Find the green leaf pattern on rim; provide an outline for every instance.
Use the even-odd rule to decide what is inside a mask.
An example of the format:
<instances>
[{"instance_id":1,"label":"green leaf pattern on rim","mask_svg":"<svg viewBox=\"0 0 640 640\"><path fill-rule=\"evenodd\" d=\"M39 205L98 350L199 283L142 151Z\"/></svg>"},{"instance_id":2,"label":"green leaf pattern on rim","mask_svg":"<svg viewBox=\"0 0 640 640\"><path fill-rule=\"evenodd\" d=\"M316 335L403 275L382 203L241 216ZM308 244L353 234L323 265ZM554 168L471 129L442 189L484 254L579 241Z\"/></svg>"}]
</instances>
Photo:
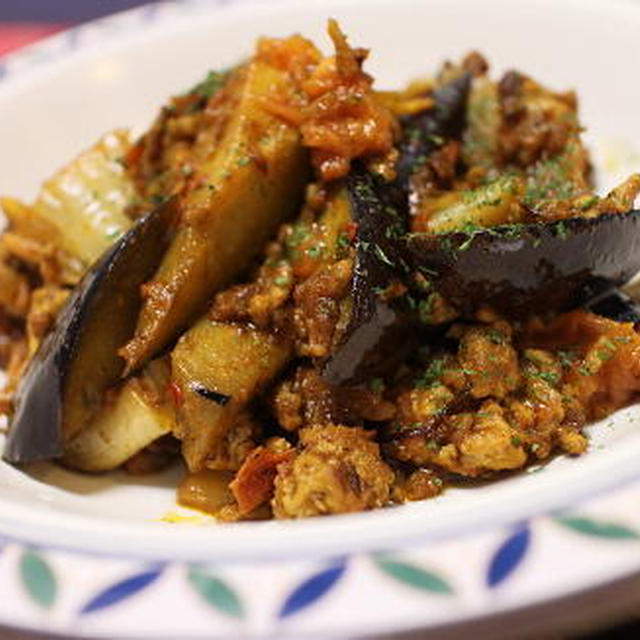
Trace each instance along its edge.
<instances>
[{"instance_id":1,"label":"green leaf pattern on rim","mask_svg":"<svg viewBox=\"0 0 640 640\"><path fill-rule=\"evenodd\" d=\"M194 589L204 600L207 604L228 615L239 619L244 617L244 610L242 603L233 589L226 583L219 578L194 567L188 571L188 580L190 584Z\"/></svg>"},{"instance_id":2,"label":"green leaf pattern on rim","mask_svg":"<svg viewBox=\"0 0 640 640\"><path fill-rule=\"evenodd\" d=\"M384 573L397 581L402 583L415 589L443 595L450 595L455 592L450 585L445 579L433 572L424 569L416 565L392 559L386 556L377 555L372 558L375 565Z\"/></svg>"},{"instance_id":3,"label":"green leaf pattern on rim","mask_svg":"<svg viewBox=\"0 0 640 640\"><path fill-rule=\"evenodd\" d=\"M553 521L565 527L583 535L612 540L636 540L640 539L640 533L633 529L624 525L618 523L593 519L579 516L556 516Z\"/></svg>"},{"instance_id":4,"label":"green leaf pattern on rim","mask_svg":"<svg viewBox=\"0 0 640 640\"><path fill-rule=\"evenodd\" d=\"M53 572L49 565L42 556L32 549L25 549L22 553L19 563L19 571L22 584L26 592L34 602L44 608L50 608L53 604L56 598L57 592L57 586L55 577Z\"/></svg>"}]
</instances>

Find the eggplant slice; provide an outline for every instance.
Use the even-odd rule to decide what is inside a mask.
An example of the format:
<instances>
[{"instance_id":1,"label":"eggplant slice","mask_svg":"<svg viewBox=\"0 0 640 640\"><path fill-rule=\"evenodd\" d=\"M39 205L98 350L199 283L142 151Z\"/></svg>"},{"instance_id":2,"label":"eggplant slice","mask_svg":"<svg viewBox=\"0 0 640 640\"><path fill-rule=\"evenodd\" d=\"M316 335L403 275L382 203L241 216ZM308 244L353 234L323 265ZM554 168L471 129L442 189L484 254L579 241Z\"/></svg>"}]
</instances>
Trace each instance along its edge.
<instances>
[{"instance_id":1,"label":"eggplant slice","mask_svg":"<svg viewBox=\"0 0 640 640\"><path fill-rule=\"evenodd\" d=\"M405 336L413 322L405 298L388 301L383 293L394 281L402 280L408 269L403 257L404 246L401 240L408 230L406 217L409 182L415 170L429 155L450 139L459 139L464 128L466 105L471 79L470 74L466 73L433 91L434 107L403 121L404 140L400 145L400 157L396 169L396 180L390 185L377 180L361 167L354 168L346 180L352 221L357 225L354 268L350 289L351 307L346 327L333 352L321 365L321 374L328 383L336 385L355 384L380 373L402 359L412 344Z\"/></svg>"},{"instance_id":2,"label":"eggplant slice","mask_svg":"<svg viewBox=\"0 0 640 640\"><path fill-rule=\"evenodd\" d=\"M591 301L586 305L586 309L596 314L618 322L631 322L635 324L637 330L640 325L640 304L635 300L622 291L615 289Z\"/></svg>"},{"instance_id":3,"label":"eggplant slice","mask_svg":"<svg viewBox=\"0 0 640 640\"><path fill-rule=\"evenodd\" d=\"M63 454L64 445L81 431L101 407L104 391L118 380L124 368L124 362L117 354L118 347L133 335L140 303L140 287L156 269L170 241L174 227L174 200L169 200L142 218L108 250L86 274L74 290L60 313L52 330L43 341L23 374L15 396L15 410L10 422L10 428L3 456L9 462L25 462L58 457Z\"/></svg>"},{"instance_id":4,"label":"eggplant slice","mask_svg":"<svg viewBox=\"0 0 640 640\"><path fill-rule=\"evenodd\" d=\"M464 314L469 314L482 305L487 305L511 317L525 316L534 312L559 311L577 307L626 282L640 270L640 211L633 210L625 214L604 214L594 218L572 218L552 223L538 223L498 226L470 232L456 232L433 235L413 234L407 238L408 252L414 268L422 272L433 284L436 290Z\"/></svg>"},{"instance_id":5,"label":"eggplant slice","mask_svg":"<svg viewBox=\"0 0 640 640\"><path fill-rule=\"evenodd\" d=\"M396 168L396 184L404 192L408 187L409 181L416 168L420 166L430 154L449 140L460 140L466 123L466 109L472 78L471 73L466 73L435 89L433 93L434 107L402 120L403 140L399 146L400 155Z\"/></svg>"},{"instance_id":6,"label":"eggplant slice","mask_svg":"<svg viewBox=\"0 0 640 640\"><path fill-rule=\"evenodd\" d=\"M393 206L386 205L380 195L379 185L371 174L362 169L355 169L346 179L351 221L357 224L354 263L349 292L349 315L346 327L332 353L321 365L322 376L328 383L336 385L359 382L377 372L382 367L389 364L385 346L401 331L405 315L399 303L386 300L382 292L397 278L402 264L399 241L405 229L404 222ZM394 349L395 353L402 350Z\"/></svg>"}]
</instances>

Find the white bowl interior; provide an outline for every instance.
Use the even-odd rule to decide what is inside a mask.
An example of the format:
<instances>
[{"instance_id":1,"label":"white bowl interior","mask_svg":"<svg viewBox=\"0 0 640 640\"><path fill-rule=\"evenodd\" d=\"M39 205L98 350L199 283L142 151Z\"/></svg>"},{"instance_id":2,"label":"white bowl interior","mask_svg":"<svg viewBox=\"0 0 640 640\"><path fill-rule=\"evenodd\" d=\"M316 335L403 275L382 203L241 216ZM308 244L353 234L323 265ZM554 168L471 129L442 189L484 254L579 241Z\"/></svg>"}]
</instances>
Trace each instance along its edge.
<instances>
[{"instance_id":1,"label":"white bowl interior","mask_svg":"<svg viewBox=\"0 0 640 640\"><path fill-rule=\"evenodd\" d=\"M410 78L431 73L445 58L456 58L474 48L486 54L496 75L509 68L520 69L558 90L576 88L580 96L581 115L594 156L600 184L605 189L640 165L640 134L637 106L640 102L640 85L637 81L637 35L640 31L640 11L621 3L579 2L449 2L343 3L246 7L194 14L82 49L0 85L0 193L32 198L41 180L106 130L130 125L137 132L147 125L166 96L190 86L210 68L226 67L251 49L253 39L262 34L275 36L299 32L328 47L324 26L327 15L338 17L351 42L373 50L367 66L380 87L398 87ZM174 488L182 473L179 469L142 479L116 474L83 477L48 464L35 465L27 471L0 464L0 531L38 541L124 553L193 557L241 557L385 547L426 536L446 536L556 508L620 484L637 474L636 460L640 454L639 408L633 406L590 428L591 450L580 459L556 459L542 469L474 488L449 490L438 499L373 513L296 522L274 522L216 526L204 517L175 526L161 521L170 512L186 513L174 506Z\"/></svg>"}]
</instances>

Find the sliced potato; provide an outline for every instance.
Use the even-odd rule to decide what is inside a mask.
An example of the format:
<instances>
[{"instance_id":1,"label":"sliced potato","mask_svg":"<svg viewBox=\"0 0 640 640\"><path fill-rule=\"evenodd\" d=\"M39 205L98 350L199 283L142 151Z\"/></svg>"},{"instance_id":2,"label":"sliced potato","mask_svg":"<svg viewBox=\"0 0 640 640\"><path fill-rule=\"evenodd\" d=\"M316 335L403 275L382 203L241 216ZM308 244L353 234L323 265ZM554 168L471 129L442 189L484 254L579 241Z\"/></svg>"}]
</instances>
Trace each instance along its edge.
<instances>
[{"instance_id":1,"label":"sliced potato","mask_svg":"<svg viewBox=\"0 0 640 640\"><path fill-rule=\"evenodd\" d=\"M131 372L173 340L203 308L214 293L244 270L281 223L298 209L308 174L308 163L296 129L276 118L265 109L260 101L290 88L290 79L286 73L256 60L236 73L246 73L246 80L241 86L241 99L212 158L200 166L193 183L196 187L185 192L180 202L181 218L176 237L154 277L144 290L145 301L139 317L134 338L121 350Z\"/></svg>"},{"instance_id":2,"label":"sliced potato","mask_svg":"<svg viewBox=\"0 0 640 640\"><path fill-rule=\"evenodd\" d=\"M520 203L524 190L524 181L520 176L503 176L490 183L468 191L451 191L426 201L420 214L426 222L422 231L435 234L468 228L496 226L502 224L512 224L520 222L526 213Z\"/></svg>"},{"instance_id":3,"label":"sliced potato","mask_svg":"<svg viewBox=\"0 0 640 640\"><path fill-rule=\"evenodd\" d=\"M175 435L182 440L184 457L191 472L196 472L227 457L220 449L224 444L225 437L234 424L246 404L262 386L276 375L290 358L292 346L269 334L250 328L215 322L203 318L181 338L171 355L172 379L177 388L178 401L177 420Z\"/></svg>"},{"instance_id":4,"label":"sliced potato","mask_svg":"<svg viewBox=\"0 0 640 640\"><path fill-rule=\"evenodd\" d=\"M29 307L30 299L30 287L27 278L19 273L10 266L0 261L0 307L8 313L14 316L21 317L25 316Z\"/></svg>"},{"instance_id":5,"label":"sliced potato","mask_svg":"<svg viewBox=\"0 0 640 640\"><path fill-rule=\"evenodd\" d=\"M274 336L251 327L214 322L204 318L182 336L172 354L172 379L178 390L179 405L175 435L183 441L183 454L191 470L196 471L204 467L219 469L238 469L247 451L246 443L250 436L244 409L256 393L274 379L294 354L292 346ZM329 194L325 208L318 221L318 235L313 236L314 246L324 246L323 256L304 276L335 260L339 237L350 220L348 199L345 189L337 185ZM288 248L294 253L293 260L300 261L300 254L306 254L304 244ZM296 224L305 226L309 223L299 221L293 224L293 235L296 235Z\"/></svg>"},{"instance_id":6,"label":"sliced potato","mask_svg":"<svg viewBox=\"0 0 640 640\"><path fill-rule=\"evenodd\" d=\"M161 385L165 376L156 374L152 371L145 371L142 375L128 380L118 393L117 398L104 409L91 424L70 442L66 446L62 462L68 466L84 471L98 472L114 469L118 467L158 438L173 431L175 422L174 407L164 398L164 390Z\"/></svg>"}]
</instances>

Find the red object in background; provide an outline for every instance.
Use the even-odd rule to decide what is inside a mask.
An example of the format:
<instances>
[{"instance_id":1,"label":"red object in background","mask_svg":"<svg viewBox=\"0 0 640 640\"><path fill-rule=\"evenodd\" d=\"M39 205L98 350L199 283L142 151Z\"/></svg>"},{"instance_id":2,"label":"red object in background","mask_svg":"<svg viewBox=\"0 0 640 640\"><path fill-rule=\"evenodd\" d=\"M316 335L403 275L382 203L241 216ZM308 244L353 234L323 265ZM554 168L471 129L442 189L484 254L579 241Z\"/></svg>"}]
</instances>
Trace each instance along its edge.
<instances>
[{"instance_id":1,"label":"red object in background","mask_svg":"<svg viewBox=\"0 0 640 640\"><path fill-rule=\"evenodd\" d=\"M59 23L34 23L6 22L0 24L0 56L1 56L11 51L59 31L70 25Z\"/></svg>"}]
</instances>

